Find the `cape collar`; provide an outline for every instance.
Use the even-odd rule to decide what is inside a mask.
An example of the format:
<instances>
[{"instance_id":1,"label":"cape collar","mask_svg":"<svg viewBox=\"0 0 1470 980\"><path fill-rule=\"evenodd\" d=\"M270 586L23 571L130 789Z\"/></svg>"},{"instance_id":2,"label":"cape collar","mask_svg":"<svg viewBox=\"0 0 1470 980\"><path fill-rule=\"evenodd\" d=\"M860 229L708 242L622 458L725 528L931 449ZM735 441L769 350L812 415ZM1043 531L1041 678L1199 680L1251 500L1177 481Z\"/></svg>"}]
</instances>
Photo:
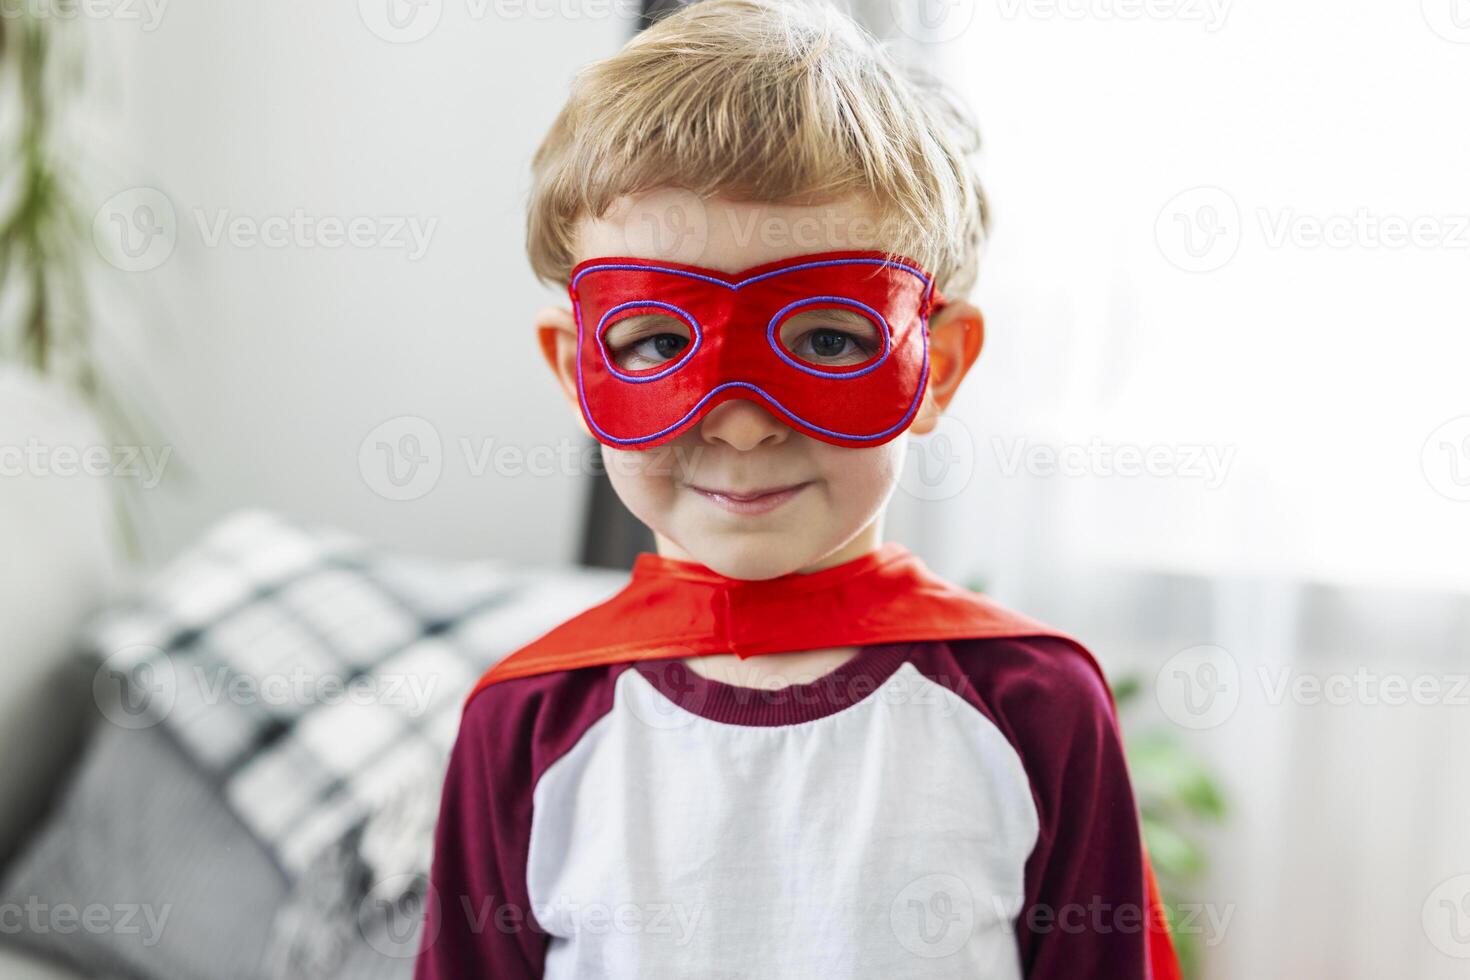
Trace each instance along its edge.
<instances>
[{"instance_id":1,"label":"cape collar","mask_svg":"<svg viewBox=\"0 0 1470 980\"><path fill-rule=\"evenodd\" d=\"M733 654L741 658L772 653L914 641L1037 636L1069 637L934 575L905 545L889 542L846 562L810 573L795 572L765 580L732 579L701 564L645 552L637 554L628 584L611 598L575 616L508 655L482 677L474 692L495 682L561 670L708 654Z\"/></svg>"}]
</instances>

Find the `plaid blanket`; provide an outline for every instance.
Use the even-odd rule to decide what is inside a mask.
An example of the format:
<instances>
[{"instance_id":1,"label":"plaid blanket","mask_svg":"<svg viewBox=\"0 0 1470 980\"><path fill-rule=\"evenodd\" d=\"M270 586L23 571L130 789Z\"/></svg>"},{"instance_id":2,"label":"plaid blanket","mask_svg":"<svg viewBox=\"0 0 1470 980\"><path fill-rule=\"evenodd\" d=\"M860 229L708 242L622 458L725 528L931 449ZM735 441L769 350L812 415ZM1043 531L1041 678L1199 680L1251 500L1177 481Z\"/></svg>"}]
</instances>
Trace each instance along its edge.
<instances>
[{"instance_id":1,"label":"plaid blanket","mask_svg":"<svg viewBox=\"0 0 1470 980\"><path fill-rule=\"evenodd\" d=\"M401 846L411 851L381 858L379 870L425 868L430 845L421 825L432 816L465 695L479 675L499 657L616 591L627 579L622 572L524 570L493 562L446 562L382 553L333 530L303 527L264 511L243 511L227 518L147 583L135 601L104 614L89 631L91 651L101 660L95 684L120 684L125 697L108 711L111 722L131 728L163 724L195 761L216 778L226 801L293 880L347 839L356 851L383 835L362 836L370 817L408 798L427 808Z\"/></svg>"}]
</instances>

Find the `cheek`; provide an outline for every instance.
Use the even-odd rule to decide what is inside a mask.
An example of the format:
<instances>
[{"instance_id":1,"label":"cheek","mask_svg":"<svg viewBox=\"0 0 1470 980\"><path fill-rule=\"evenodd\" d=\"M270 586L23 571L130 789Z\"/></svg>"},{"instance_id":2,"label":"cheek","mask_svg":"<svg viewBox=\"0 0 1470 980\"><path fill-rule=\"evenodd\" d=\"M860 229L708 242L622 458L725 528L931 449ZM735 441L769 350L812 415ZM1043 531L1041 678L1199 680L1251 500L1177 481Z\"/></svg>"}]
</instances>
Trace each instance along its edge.
<instances>
[{"instance_id":1,"label":"cheek","mask_svg":"<svg viewBox=\"0 0 1470 980\"><path fill-rule=\"evenodd\" d=\"M679 454L669 445L646 451L621 450L602 445L601 450L604 467L617 494L633 514L647 522L645 515L667 506L673 499L676 481L681 477L682 469Z\"/></svg>"},{"instance_id":2,"label":"cheek","mask_svg":"<svg viewBox=\"0 0 1470 980\"><path fill-rule=\"evenodd\" d=\"M822 443L823 469L826 474L835 505L840 506L849 503L854 507L871 507L886 500L898 481L907 449L906 433L880 446L860 449L835 447Z\"/></svg>"}]
</instances>

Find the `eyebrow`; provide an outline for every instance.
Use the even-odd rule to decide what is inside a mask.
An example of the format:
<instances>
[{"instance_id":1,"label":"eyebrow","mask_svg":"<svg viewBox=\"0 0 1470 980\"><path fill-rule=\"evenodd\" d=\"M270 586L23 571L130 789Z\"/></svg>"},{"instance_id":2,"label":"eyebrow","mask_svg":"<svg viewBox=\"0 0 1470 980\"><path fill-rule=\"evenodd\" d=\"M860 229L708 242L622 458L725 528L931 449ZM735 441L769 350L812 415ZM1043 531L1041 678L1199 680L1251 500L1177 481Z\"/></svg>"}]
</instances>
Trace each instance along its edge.
<instances>
[{"instance_id":1,"label":"eyebrow","mask_svg":"<svg viewBox=\"0 0 1470 980\"><path fill-rule=\"evenodd\" d=\"M815 306L798 311L787 320L798 320L804 318L814 318L819 317L824 320L833 320L855 325L872 326L872 321L865 315L849 308L838 306L828 307Z\"/></svg>"},{"instance_id":2,"label":"eyebrow","mask_svg":"<svg viewBox=\"0 0 1470 980\"><path fill-rule=\"evenodd\" d=\"M814 306L797 311L783 322L820 318L821 320L849 325L872 327L872 321L865 315L848 307L834 306ZM676 316L666 313L639 313L618 320L608 327L608 333L615 331L626 333L650 327L670 324L687 331L688 324Z\"/></svg>"},{"instance_id":3,"label":"eyebrow","mask_svg":"<svg viewBox=\"0 0 1470 980\"><path fill-rule=\"evenodd\" d=\"M607 328L607 334L614 331L629 332L646 327L668 323L688 331L688 324L678 317L667 313L643 313L630 316L617 320Z\"/></svg>"}]
</instances>

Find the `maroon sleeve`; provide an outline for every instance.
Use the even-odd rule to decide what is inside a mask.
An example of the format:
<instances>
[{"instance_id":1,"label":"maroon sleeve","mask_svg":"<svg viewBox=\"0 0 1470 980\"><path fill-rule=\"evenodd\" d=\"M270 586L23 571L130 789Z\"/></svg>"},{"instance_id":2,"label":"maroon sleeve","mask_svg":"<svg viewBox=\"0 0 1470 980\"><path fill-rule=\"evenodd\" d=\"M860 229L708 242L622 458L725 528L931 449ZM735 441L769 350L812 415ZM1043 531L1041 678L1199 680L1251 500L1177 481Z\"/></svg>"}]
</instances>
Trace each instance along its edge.
<instances>
[{"instance_id":1,"label":"maroon sleeve","mask_svg":"<svg viewBox=\"0 0 1470 980\"><path fill-rule=\"evenodd\" d=\"M529 980L542 977L548 937L536 920L525 880L535 782L548 765L571 748L596 718L610 709L616 669L594 669L507 681L483 689L466 705L446 773L436 831L421 943L415 966L414 980L466 980L473 977L492 977L496 980Z\"/></svg>"},{"instance_id":2,"label":"maroon sleeve","mask_svg":"<svg viewBox=\"0 0 1470 980\"><path fill-rule=\"evenodd\" d=\"M1051 639L965 641L948 645L954 664L933 667L961 680L961 692L997 725L1018 753L1027 772L1039 818L1039 836L1025 867L1025 900L1015 925L1024 977L1035 980L1147 980L1148 970L1147 892L1140 821L1108 688L1087 656L1067 642Z\"/></svg>"},{"instance_id":3,"label":"maroon sleeve","mask_svg":"<svg viewBox=\"0 0 1470 980\"><path fill-rule=\"evenodd\" d=\"M436 830L421 946L416 963L415 980L447 980L488 975L501 980L530 980L542 976L545 936L532 928L524 871L530 817L531 787L530 754L517 745L517 734L505 729L514 712L495 710L500 700L488 690L470 702L463 715L447 771Z\"/></svg>"}]
</instances>

